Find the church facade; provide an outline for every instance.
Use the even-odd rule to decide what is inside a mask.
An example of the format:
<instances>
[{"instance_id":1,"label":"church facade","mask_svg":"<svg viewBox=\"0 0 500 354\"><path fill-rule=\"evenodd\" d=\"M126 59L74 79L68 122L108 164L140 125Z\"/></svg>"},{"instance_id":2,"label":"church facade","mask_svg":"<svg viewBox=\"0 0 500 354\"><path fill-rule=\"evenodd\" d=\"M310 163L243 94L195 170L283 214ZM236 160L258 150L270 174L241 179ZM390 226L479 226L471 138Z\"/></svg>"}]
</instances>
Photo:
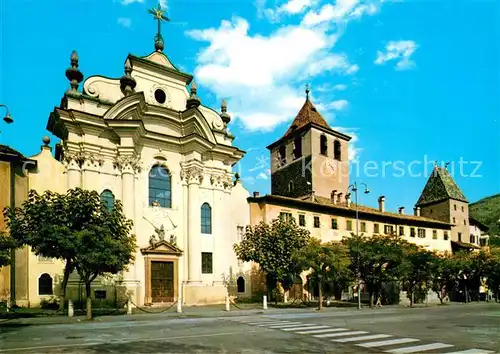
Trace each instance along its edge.
<instances>
[{"instance_id":1,"label":"church facade","mask_svg":"<svg viewBox=\"0 0 500 354\"><path fill-rule=\"evenodd\" d=\"M30 173L30 187L40 192L50 190L63 192L73 188L96 190L110 207L115 199L121 200L127 217L134 222L133 231L137 238L135 260L120 277L120 285L137 306L178 301L187 305L223 302L228 293L228 286L236 282L237 274L244 275L244 265L237 261L232 247L249 220L247 200L249 194L231 168L245 155L243 151L232 145L234 138L228 128L231 120L224 101L219 112L201 104L193 77L178 70L163 52L163 40L160 35L156 37L155 51L144 57L130 55L126 58L123 77L114 79L98 75L84 79L79 69L79 58L75 51L71 56L71 67L65 72L71 86L48 119L47 129L60 139L53 158L48 146L42 147L42 153L33 158L40 164L37 173ZM55 261L38 259L33 255L29 257L34 270L42 265L48 269L44 272L53 279L53 288L62 272L62 263ZM34 291L27 293L25 304L35 306L43 296ZM240 293L244 295L246 280L241 276L238 280ZM78 278L71 278L69 288L77 286ZM37 279L31 279L32 287L37 288ZM68 289L76 296L79 291ZM95 290L101 286L96 280ZM77 89L83 81L83 90Z\"/></svg>"}]
</instances>

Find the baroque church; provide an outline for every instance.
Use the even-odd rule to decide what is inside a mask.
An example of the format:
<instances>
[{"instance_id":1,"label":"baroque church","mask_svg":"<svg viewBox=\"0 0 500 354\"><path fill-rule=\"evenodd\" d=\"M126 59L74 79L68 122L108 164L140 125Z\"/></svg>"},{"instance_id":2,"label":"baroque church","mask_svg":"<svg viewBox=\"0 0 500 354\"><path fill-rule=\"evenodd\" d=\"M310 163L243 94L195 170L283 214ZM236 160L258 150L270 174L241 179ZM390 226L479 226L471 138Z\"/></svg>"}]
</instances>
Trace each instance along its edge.
<instances>
[{"instance_id":1,"label":"baroque church","mask_svg":"<svg viewBox=\"0 0 500 354\"><path fill-rule=\"evenodd\" d=\"M231 169L246 153L233 145L234 136L228 130L231 120L224 100L219 112L202 104L197 96L197 87L192 75L179 71L163 51L164 43L160 31L155 38L155 50L147 56L128 55L125 60L123 77L114 79L99 75L85 77L79 69L79 58L76 52L72 53L66 75L70 84L60 103L49 115L47 129L60 140L55 149L53 158L47 141L40 154L34 157L37 168L29 174L29 187L41 193L46 190L62 192L74 188L97 190L102 198L111 208L115 199L122 200L126 217L133 221L138 246L134 262L121 276L120 283L136 305L180 301L187 305L223 302L227 294L227 285L244 266L237 261L233 248L237 235L249 222L249 214L240 212L246 209L249 194ZM39 292L40 273L29 274L31 268L28 264L16 277L26 272L29 285L16 284L16 303L36 305ZM56 260L38 258L29 252L17 255L42 267L47 278L53 280L62 274L63 264ZM159 22L165 19L162 9L154 9L153 13ZM78 283L78 279L69 282L69 297Z\"/></svg>"}]
</instances>

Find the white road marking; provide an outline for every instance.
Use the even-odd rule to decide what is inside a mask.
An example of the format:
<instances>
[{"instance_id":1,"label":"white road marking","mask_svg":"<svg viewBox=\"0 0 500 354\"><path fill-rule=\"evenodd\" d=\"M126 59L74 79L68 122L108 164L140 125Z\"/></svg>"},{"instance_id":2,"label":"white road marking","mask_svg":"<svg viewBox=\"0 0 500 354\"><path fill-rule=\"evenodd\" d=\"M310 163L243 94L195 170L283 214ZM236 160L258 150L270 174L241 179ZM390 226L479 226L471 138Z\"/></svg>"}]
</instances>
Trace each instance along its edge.
<instances>
[{"instance_id":1,"label":"white road marking","mask_svg":"<svg viewBox=\"0 0 500 354\"><path fill-rule=\"evenodd\" d=\"M454 346L450 344L438 343L433 343L431 344L423 345L408 347L399 348L386 351L388 353L396 353L400 354L405 353L411 353L441 349L450 347Z\"/></svg>"},{"instance_id":2,"label":"white road marking","mask_svg":"<svg viewBox=\"0 0 500 354\"><path fill-rule=\"evenodd\" d=\"M298 332L294 332L297 334L317 334L322 333L333 332L348 331L348 329L342 328L331 328L329 329L304 331Z\"/></svg>"},{"instance_id":3,"label":"white road marking","mask_svg":"<svg viewBox=\"0 0 500 354\"><path fill-rule=\"evenodd\" d=\"M340 343L349 342L364 341L392 337L392 335L382 334L374 334L376 335L371 335L354 337L337 339L333 339L332 341L337 342L342 342Z\"/></svg>"},{"instance_id":4,"label":"white road marking","mask_svg":"<svg viewBox=\"0 0 500 354\"><path fill-rule=\"evenodd\" d=\"M268 328L273 329L280 329L292 327L302 327L317 326L314 324L308 324L300 323L297 323L293 324L275 325L268 326Z\"/></svg>"},{"instance_id":5,"label":"white road marking","mask_svg":"<svg viewBox=\"0 0 500 354\"><path fill-rule=\"evenodd\" d=\"M300 322L280 322L276 321L278 322L264 322L256 323L254 324L260 327L265 326L270 326L285 325L300 324Z\"/></svg>"},{"instance_id":6,"label":"white road marking","mask_svg":"<svg viewBox=\"0 0 500 354\"><path fill-rule=\"evenodd\" d=\"M349 332L345 332L329 333L325 334L313 335L313 337L318 338L325 338L336 337L347 336L351 335L366 334L370 332L362 331L347 331Z\"/></svg>"},{"instance_id":7,"label":"white road marking","mask_svg":"<svg viewBox=\"0 0 500 354\"><path fill-rule=\"evenodd\" d=\"M317 326L312 326L304 328L303 327L295 328L282 328L283 331L295 331L300 330L298 331L305 329L322 329L329 328L329 326L321 325L315 325Z\"/></svg>"},{"instance_id":8,"label":"white road marking","mask_svg":"<svg viewBox=\"0 0 500 354\"><path fill-rule=\"evenodd\" d=\"M448 353L445 354L484 354L493 353L493 351L492 350L474 349L468 349L470 350L459 351Z\"/></svg>"},{"instance_id":9,"label":"white road marking","mask_svg":"<svg viewBox=\"0 0 500 354\"><path fill-rule=\"evenodd\" d=\"M397 344L401 344L415 342L421 341L419 339L407 338L400 338L396 339L389 340L358 344L356 345L359 346L367 348L377 347L393 345Z\"/></svg>"}]
</instances>

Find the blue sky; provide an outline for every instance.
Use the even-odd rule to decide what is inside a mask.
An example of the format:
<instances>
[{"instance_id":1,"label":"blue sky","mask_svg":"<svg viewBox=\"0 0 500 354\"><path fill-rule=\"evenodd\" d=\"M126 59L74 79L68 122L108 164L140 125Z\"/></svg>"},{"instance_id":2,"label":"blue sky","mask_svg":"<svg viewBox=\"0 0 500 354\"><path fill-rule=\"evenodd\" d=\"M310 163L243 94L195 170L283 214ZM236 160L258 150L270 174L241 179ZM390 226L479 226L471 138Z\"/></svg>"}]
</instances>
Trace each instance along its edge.
<instances>
[{"instance_id":1,"label":"blue sky","mask_svg":"<svg viewBox=\"0 0 500 354\"><path fill-rule=\"evenodd\" d=\"M167 5L172 22L164 26L165 52L179 68L195 75L203 104L218 108L221 98L227 99L230 112L234 117L229 128L237 138L234 143L248 152L239 167L247 189L269 193L269 153L264 147L280 137L303 103L305 83L311 84L313 101L332 127L352 135L351 159L363 167L368 163L379 165L378 173L362 173L354 179L367 183L373 192L361 202L375 206L378 195L385 195L387 208L394 211L401 205L411 210L427 179L422 165L412 164L413 177L408 175L408 166L414 161L430 161L428 173L434 160L455 163L455 178L471 202L500 191L500 149L499 2L489 1L289 0L245 0L235 1L171 0ZM64 74L69 64L69 55L74 48L80 54L80 68L86 77L97 74L113 77L121 77L126 54L147 55L152 51L156 25L146 10L158 3L151 0L49 0L43 1L5 0L0 3L1 18L0 73L0 102L8 105L16 122L8 126L0 121L0 143L10 145L29 156L38 152L49 114L58 103L69 84ZM401 178L390 166L398 160L406 167L406 174ZM461 158L469 162L459 174L458 165ZM387 167L384 177L381 167L384 161Z\"/></svg>"}]
</instances>

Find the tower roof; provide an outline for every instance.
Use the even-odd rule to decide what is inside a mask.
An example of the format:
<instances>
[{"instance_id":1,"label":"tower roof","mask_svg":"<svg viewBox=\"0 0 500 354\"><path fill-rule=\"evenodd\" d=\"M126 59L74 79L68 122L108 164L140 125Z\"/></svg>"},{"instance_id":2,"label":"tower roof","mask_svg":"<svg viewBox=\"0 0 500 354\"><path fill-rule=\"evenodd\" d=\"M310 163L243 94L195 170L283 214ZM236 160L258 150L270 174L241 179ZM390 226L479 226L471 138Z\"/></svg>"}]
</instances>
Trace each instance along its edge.
<instances>
[{"instance_id":1,"label":"tower roof","mask_svg":"<svg viewBox=\"0 0 500 354\"><path fill-rule=\"evenodd\" d=\"M311 101L307 98L304 104L298 113L290 126L282 138L284 138L292 134L294 131L303 127L310 123L318 125L328 129L331 129L329 125L319 112L317 110Z\"/></svg>"},{"instance_id":2,"label":"tower roof","mask_svg":"<svg viewBox=\"0 0 500 354\"><path fill-rule=\"evenodd\" d=\"M435 203L449 199L453 199L465 202L468 202L465 196L452 177L446 168L438 167L436 166L433 172L430 176L416 204L418 206Z\"/></svg>"}]
</instances>

